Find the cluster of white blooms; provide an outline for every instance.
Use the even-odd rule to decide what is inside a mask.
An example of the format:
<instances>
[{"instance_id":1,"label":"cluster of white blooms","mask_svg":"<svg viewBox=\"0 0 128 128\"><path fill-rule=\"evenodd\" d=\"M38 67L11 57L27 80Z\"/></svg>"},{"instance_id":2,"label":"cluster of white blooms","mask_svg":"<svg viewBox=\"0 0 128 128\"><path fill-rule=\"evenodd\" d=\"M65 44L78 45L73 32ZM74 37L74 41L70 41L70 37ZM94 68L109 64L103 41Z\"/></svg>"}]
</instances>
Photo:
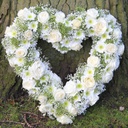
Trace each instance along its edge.
<instances>
[{"instance_id":1,"label":"cluster of white blooms","mask_svg":"<svg viewBox=\"0 0 128 128\"><path fill-rule=\"evenodd\" d=\"M29 9L25 8L19 11L17 16L11 26L6 28L4 40L3 38L2 43L6 51L8 61L10 65L14 68L16 73L23 79L23 88L27 90L30 95L40 102L39 109L44 115L48 115L50 117L55 117L59 122L63 124L67 124L72 123L73 118L78 115L85 112L88 107L94 105L97 101L99 99L99 95L105 90L104 83L108 83L112 79L113 75L113 71L117 69L119 65L119 59L122 54L124 50L124 46L121 39L122 35L120 24L116 20L107 10L95 9L93 8L86 11L76 11L66 16L62 11L58 11L49 6L45 5L46 6L42 6L30 7ZM36 46L39 38L43 39L52 44L54 48L63 54L71 50L79 51L82 47L82 40L91 37L93 42L87 62L79 65L77 71L73 76L69 76L69 81L66 82L65 87L62 83L60 77L51 71L49 64L44 58L40 58L40 51L36 49Z\"/></svg>"}]
</instances>

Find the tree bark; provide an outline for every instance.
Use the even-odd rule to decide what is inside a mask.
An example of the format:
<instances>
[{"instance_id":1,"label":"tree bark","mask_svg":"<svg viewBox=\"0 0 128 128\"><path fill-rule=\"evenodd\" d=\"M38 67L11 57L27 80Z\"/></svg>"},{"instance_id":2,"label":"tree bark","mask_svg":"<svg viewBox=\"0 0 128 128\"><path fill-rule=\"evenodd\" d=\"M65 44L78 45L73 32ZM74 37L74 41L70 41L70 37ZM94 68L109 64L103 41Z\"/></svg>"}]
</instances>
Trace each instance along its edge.
<instances>
[{"instance_id":1,"label":"tree bark","mask_svg":"<svg viewBox=\"0 0 128 128\"><path fill-rule=\"evenodd\" d=\"M125 45L125 51L123 56L121 62L119 69L114 73L114 77L112 81L107 85L108 87L108 93L112 93L111 94L116 96L121 95L126 95L128 91L128 76L127 78L128 70L128 18L128 0L1 0L0 3L0 42L4 36L5 28L8 26L12 23L17 14L18 10L22 9L26 7L35 6L38 4L49 4L58 9L59 10L61 10L67 14L73 11L77 7L81 7L87 9L94 7L96 7L104 9L108 9L111 13L113 15L117 18L119 23L121 23L122 27L123 35L123 41ZM64 55L61 54L51 47L51 45L42 40L38 40L38 46L42 47L43 55L44 55L49 58L52 68L53 66L53 71L59 75L65 83L65 78L67 74L69 74L74 73L79 63L86 61L87 58L89 54L88 54L91 47L91 39L88 40L84 42L83 43L83 47L79 52L75 52L71 51ZM9 65L7 61L5 56L5 52L1 44L0 45L0 97L3 99L9 98L11 96L17 95L19 89L21 89L21 82L22 84L21 78L17 77L15 73L13 73L13 70ZM41 42L43 42L43 46L42 44Z\"/></svg>"}]
</instances>

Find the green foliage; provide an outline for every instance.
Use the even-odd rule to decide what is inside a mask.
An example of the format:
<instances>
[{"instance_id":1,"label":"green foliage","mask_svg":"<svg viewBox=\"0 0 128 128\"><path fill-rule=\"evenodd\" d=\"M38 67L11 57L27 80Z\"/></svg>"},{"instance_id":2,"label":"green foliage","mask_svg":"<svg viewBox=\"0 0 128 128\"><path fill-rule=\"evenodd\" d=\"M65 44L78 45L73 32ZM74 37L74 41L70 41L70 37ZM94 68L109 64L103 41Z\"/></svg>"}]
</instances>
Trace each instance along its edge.
<instances>
[{"instance_id":1,"label":"green foliage","mask_svg":"<svg viewBox=\"0 0 128 128\"><path fill-rule=\"evenodd\" d=\"M63 23L59 23L58 26L59 30L63 37L64 36L68 36L68 34L71 30L71 27L66 27Z\"/></svg>"}]
</instances>

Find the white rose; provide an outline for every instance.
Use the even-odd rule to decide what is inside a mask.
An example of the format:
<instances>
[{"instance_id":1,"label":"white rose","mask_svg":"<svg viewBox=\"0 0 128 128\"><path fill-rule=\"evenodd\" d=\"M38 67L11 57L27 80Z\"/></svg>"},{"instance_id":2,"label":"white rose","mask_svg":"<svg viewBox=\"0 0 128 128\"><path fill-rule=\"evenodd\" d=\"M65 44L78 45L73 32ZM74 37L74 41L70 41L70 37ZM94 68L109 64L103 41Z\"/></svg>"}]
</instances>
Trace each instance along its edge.
<instances>
[{"instance_id":1,"label":"white rose","mask_svg":"<svg viewBox=\"0 0 128 128\"><path fill-rule=\"evenodd\" d=\"M122 33L120 29L119 28L115 28L117 29L114 29L113 33L113 37L117 39L120 39L122 37Z\"/></svg>"},{"instance_id":2,"label":"white rose","mask_svg":"<svg viewBox=\"0 0 128 128\"><path fill-rule=\"evenodd\" d=\"M97 10L93 8L92 9L88 9L86 14L89 16L93 17L94 18L98 17L99 15Z\"/></svg>"},{"instance_id":3,"label":"white rose","mask_svg":"<svg viewBox=\"0 0 128 128\"><path fill-rule=\"evenodd\" d=\"M124 52L125 47L124 44L119 44L118 47L118 55L121 56Z\"/></svg>"},{"instance_id":4,"label":"white rose","mask_svg":"<svg viewBox=\"0 0 128 128\"><path fill-rule=\"evenodd\" d=\"M100 59L98 57L94 56L89 56L91 57L88 57L87 61L87 65L90 67L98 67L100 63Z\"/></svg>"},{"instance_id":5,"label":"white rose","mask_svg":"<svg viewBox=\"0 0 128 128\"><path fill-rule=\"evenodd\" d=\"M99 96L94 94L90 96L89 99L89 103L92 107L99 99Z\"/></svg>"},{"instance_id":6,"label":"white rose","mask_svg":"<svg viewBox=\"0 0 128 128\"><path fill-rule=\"evenodd\" d=\"M105 73L102 75L102 82L104 83L108 83L111 79L112 81L113 74L113 73L114 72L110 71Z\"/></svg>"},{"instance_id":7,"label":"white rose","mask_svg":"<svg viewBox=\"0 0 128 128\"><path fill-rule=\"evenodd\" d=\"M35 61L29 69L31 72L34 78L37 80L41 78L45 71L45 67L46 68L44 63L43 63L40 61L36 61L36 63Z\"/></svg>"},{"instance_id":8,"label":"white rose","mask_svg":"<svg viewBox=\"0 0 128 128\"><path fill-rule=\"evenodd\" d=\"M73 122L67 115L63 115L57 118L58 123L59 122L62 124L71 124Z\"/></svg>"},{"instance_id":9,"label":"white rose","mask_svg":"<svg viewBox=\"0 0 128 128\"><path fill-rule=\"evenodd\" d=\"M54 95L55 101L59 101L64 99L65 95L65 93L63 89L57 89L54 93Z\"/></svg>"},{"instance_id":10,"label":"white rose","mask_svg":"<svg viewBox=\"0 0 128 128\"><path fill-rule=\"evenodd\" d=\"M27 54L27 49L25 47L21 47L17 49L15 53L16 57L25 57Z\"/></svg>"},{"instance_id":11,"label":"white rose","mask_svg":"<svg viewBox=\"0 0 128 128\"><path fill-rule=\"evenodd\" d=\"M35 80L34 80L30 79L32 80L23 80L23 88L28 89L26 90L30 90L34 88L36 84Z\"/></svg>"},{"instance_id":12,"label":"white rose","mask_svg":"<svg viewBox=\"0 0 128 128\"><path fill-rule=\"evenodd\" d=\"M93 76L86 76L88 77L83 76L81 79L81 82L83 86L83 89L87 89L92 88L95 86L95 80Z\"/></svg>"},{"instance_id":13,"label":"white rose","mask_svg":"<svg viewBox=\"0 0 128 128\"><path fill-rule=\"evenodd\" d=\"M79 51L82 47L82 45L78 42L73 42L69 44L69 46L72 50Z\"/></svg>"},{"instance_id":14,"label":"white rose","mask_svg":"<svg viewBox=\"0 0 128 128\"><path fill-rule=\"evenodd\" d=\"M57 12L56 12L55 16L56 18L56 22L63 22L65 17L65 14L61 11Z\"/></svg>"},{"instance_id":15,"label":"white rose","mask_svg":"<svg viewBox=\"0 0 128 128\"><path fill-rule=\"evenodd\" d=\"M65 93L66 93L70 96L74 96L76 93L76 83L72 81L68 81L64 87L64 89Z\"/></svg>"},{"instance_id":16,"label":"white rose","mask_svg":"<svg viewBox=\"0 0 128 128\"><path fill-rule=\"evenodd\" d=\"M18 13L18 17L24 20L28 19L27 18L27 15L31 12L26 8L19 10Z\"/></svg>"},{"instance_id":17,"label":"white rose","mask_svg":"<svg viewBox=\"0 0 128 128\"><path fill-rule=\"evenodd\" d=\"M106 44L106 52L110 53L111 54L116 53L117 49L117 46L114 44L108 43L110 44Z\"/></svg>"},{"instance_id":18,"label":"white rose","mask_svg":"<svg viewBox=\"0 0 128 128\"><path fill-rule=\"evenodd\" d=\"M79 28L81 25L81 21L79 19L75 19L72 21L72 25L73 29L79 29Z\"/></svg>"},{"instance_id":19,"label":"white rose","mask_svg":"<svg viewBox=\"0 0 128 128\"><path fill-rule=\"evenodd\" d=\"M39 100L41 104L46 104L47 100L47 97L43 95L39 95L38 97L38 101Z\"/></svg>"},{"instance_id":20,"label":"white rose","mask_svg":"<svg viewBox=\"0 0 128 128\"><path fill-rule=\"evenodd\" d=\"M60 30L52 30L49 35L48 38L48 42L53 42L51 43L60 42L62 40L62 36L60 32L58 31Z\"/></svg>"},{"instance_id":21,"label":"white rose","mask_svg":"<svg viewBox=\"0 0 128 128\"><path fill-rule=\"evenodd\" d=\"M101 18L99 19L98 19L97 23L93 26L94 32L96 36L100 36L106 32L108 26L106 21L102 18Z\"/></svg>"},{"instance_id":22,"label":"white rose","mask_svg":"<svg viewBox=\"0 0 128 128\"><path fill-rule=\"evenodd\" d=\"M28 31L25 31L24 35L25 39L30 40L31 40L33 36L33 32L30 30L26 30Z\"/></svg>"},{"instance_id":23,"label":"white rose","mask_svg":"<svg viewBox=\"0 0 128 128\"><path fill-rule=\"evenodd\" d=\"M37 17L39 22L43 24L47 22L49 19L50 18L48 12L46 11L44 11L40 13L39 14Z\"/></svg>"}]
</instances>

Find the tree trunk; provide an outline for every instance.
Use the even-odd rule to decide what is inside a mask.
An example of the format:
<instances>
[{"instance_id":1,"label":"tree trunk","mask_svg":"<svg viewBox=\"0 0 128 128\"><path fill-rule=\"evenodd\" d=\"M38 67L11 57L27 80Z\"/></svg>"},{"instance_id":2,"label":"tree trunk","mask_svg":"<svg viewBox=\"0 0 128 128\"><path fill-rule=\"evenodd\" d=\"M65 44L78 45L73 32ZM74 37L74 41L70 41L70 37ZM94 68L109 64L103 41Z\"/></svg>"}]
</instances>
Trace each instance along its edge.
<instances>
[{"instance_id":1,"label":"tree trunk","mask_svg":"<svg viewBox=\"0 0 128 128\"><path fill-rule=\"evenodd\" d=\"M1 0L0 3L0 42L4 35L5 29L5 28L10 25L13 21L17 14L18 10L22 9L26 7L35 6L41 3L45 4L49 4L58 9L59 10L61 10L67 14L73 11L77 7L82 7L86 9L93 8L91 7L96 7L104 9L108 9L118 20L119 24L120 22L122 26L123 36L123 41L125 45L125 52L122 58L121 63L119 69L115 72L113 80L106 86L108 86L108 90L107 92L117 96L121 94L121 95L125 95L128 91L128 76L127 78L128 70L128 23L127 25L128 19L127 20L128 12L128 0ZM78 52L75 52L71 51L64 55L61 54L51 47L51 45L42 40L38 40L38 47L39 45L42 49L44 55L49 58L51 64L53 68L53 71L59 75L65 83L65 78L67 74L74 73L79 63L86 61L91 46L89 42L91 42L91 39L85 41L86 43L83 42L84 47ZM15 73L13 73L13 70L9 65L7 61L5 56L5 52L3 48L0 43L0 98L5 99L18 94L18 90L21 89L21 78L17 77ZM41 41L42 43L43 41L43 47L42 45Z\"/></svg>"}]
</instances>

